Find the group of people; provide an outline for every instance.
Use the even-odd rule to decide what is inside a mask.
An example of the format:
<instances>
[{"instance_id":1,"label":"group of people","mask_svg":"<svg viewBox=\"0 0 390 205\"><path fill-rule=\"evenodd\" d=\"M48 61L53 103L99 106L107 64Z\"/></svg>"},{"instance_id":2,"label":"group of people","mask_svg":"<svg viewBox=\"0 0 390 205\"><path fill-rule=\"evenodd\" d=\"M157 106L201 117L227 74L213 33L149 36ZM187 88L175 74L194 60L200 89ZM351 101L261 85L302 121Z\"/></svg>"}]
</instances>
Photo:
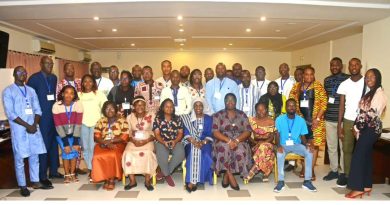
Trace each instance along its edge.
<instances>
[{"instance_id":1,"label":"group of people","mask_svg":"<svg viewBox=\"0 0 390 205\"><path fill-rule=\"evenodd\" d=\"M21 196L29 196L24 171L24 157L29 159L30 179L33 188L50 189L54 187L48 178L64 178L64 183L79 182L77 174L85 174L79 168L82 155L89 171L89 180L95 183L104 182L103 189L114 190L116 180L120 180L124 174L130 178L130 183L123 188L129 190L137 186L135 175L141 174L145 176L144 187L150 191L155 190L150 179L154 176L159 180L165 180L169 186L176 186L171 174L184 160L186 169L185 188L190 193L197 190L197 184L212 183L214 171L217 175L222 174L221 185L236 190L240 189L234 174L239 174L245 180L250 181L257 173L263 181L267 181L276 162L278 166L278 182L273 191L279 192L285 187L284 171L293 170L297 162L285 162L285 158L290 152L304 157L300 177L304 179L302 187L310 191L318 191L311 181L317 180L314 170L318 154L319 147L327 143L331 171L322 179L327 180L338 179L336 185L353 189L345 197L354 198L372 191L372 156L372 148L382 129L380 117L386 106L387 100L381 84L381 75L378 69L370 69L362 76L360 59L352 58L348 65L350 75L343 73L342 59L335 57L330 62L331 74L322 83L316 80L314 67L298 68L291 77L289 65L284 63L279 66L280 77L274 81L266 80L266 70L262 65L256 68L253 81L249 70L243 70L241 64L235 63L232 67L231 76L223 63L217 63L215 70L208 68L204 71L205 86L202 82L202 71L183 66L178 70L172 70L172 64L168 59L161 62L162 77L154 80L152 67L135 65L131 72L126 70L121 71L115 66L110 67L109 78L102 77L102 65L98 62L92 62L89 73L76 80L73 64L68 63L63 66L64 79L57 83L57 77L52 73L53 61L48 57L42 57L40 65L42 70L31 75L26 84L27 70L20 65L14 69L15 82L3 91L4 108L10 123L17 179ZM59 161L59 146L65 175L58 173ZM339 164L338 151L339 145L342 151Z\"/></svg>"}]
</instances>

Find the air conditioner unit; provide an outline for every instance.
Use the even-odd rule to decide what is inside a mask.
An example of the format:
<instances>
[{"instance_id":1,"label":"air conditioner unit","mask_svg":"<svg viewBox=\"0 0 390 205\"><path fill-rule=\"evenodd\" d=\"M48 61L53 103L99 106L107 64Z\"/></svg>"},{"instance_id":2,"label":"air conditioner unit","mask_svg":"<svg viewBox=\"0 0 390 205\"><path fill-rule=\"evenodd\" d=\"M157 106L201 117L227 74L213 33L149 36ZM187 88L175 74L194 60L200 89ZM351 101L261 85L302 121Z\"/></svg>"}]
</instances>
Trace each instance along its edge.
<instances>
[{"instance_id":1,"label":"air conditioner unit","mask_svg":"<svg viewBox=\"0 0 390 205\"><path fill-rule=\"evenodd\" d=\"M79 52L79 60L83 62L87 62L87 63L91 62L92 58L90 53L83 52Z\"/></svg>"},{"instance_id":2,"label":"air conditioner unit","mask_svg":"<svg viewBox=\"0 0 390 205\"><path fill-rule=\"evenodd\" d=\"M39 40L33 40L33 51L41 53L50 54L56 53L55 52L55 45L53 43L49 43L45 41Z\"/></svg>"}]
</instances>

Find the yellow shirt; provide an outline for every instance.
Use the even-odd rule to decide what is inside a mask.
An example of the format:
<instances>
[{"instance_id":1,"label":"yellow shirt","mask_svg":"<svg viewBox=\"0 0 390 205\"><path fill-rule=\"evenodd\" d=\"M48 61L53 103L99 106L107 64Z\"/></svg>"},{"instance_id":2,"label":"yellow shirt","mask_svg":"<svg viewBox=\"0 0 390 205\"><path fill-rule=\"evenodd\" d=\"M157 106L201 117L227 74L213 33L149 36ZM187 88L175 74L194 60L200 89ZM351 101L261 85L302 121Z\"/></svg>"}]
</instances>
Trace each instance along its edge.
<instances>
[{"instance_id":1,"label":"yellow shirt","mask_svg":"<svg viewBox=\"0 0 390 205\"><path fill-rule=\"evenodd\" d=\"M84 110L82 122L82 124L86 126L91 127L95 126L97 122L101 117L102 116L101 111L101 109L103 105L107 100L107 98L102 92L97 90L94 94L94 92L84 93L79 92L78 95L80 99L79 102L81 102L83 106Z\"/></svg>"}]
</instances>

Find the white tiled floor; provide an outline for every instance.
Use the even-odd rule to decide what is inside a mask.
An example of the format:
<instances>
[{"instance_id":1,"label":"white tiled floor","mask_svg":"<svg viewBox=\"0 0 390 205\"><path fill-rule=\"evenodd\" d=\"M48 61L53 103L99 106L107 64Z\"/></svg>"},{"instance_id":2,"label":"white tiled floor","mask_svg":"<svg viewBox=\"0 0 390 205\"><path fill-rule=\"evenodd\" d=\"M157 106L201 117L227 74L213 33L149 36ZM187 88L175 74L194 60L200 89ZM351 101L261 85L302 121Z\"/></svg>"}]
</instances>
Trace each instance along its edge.
<instances>
[{"instance_id":1,"label":"white tiled floor","mask_svg":"<svg viewBox=\"0 0 390 205\"><path fill-rule=\"evenodd\" d=\"M230 199L249 200L281 200L285 199L294 200L351 200L344 198L343 189L339 188L335 190L332 188L336 188L335 180L328 182L322 180L322 177L328 173L328 165L321 165L316 167L316 171L317 179L314 183L318 190L315 194L300 188L289 188L288 186L280 193L274 193L273 189L275 185L273 181L273 175L270 176L270 182L264 183L251 183L244 185L241 179L237 177L242 191L239 193L235 193L229 196L228 191L232 188L222 189L220 178L218 180L218 184L213 186L206 184L203 190L199 190L190 194L186 192L182 184L182 176L180 172L174 173L176 188L169 187L166 183L162 184L157 184L154 191L150 192L143 186L143 178L137 176L138 186L130 191L124 191L121 181L117 183L115 190L111 191L102 190L101 186L98 190L79 190L79 188L85 184L88 184L86 175L80 175L80 183L75 184L63 185L61 180L54 184L55 189L49 190L34 190L28 198L17 196L7 196L16 190L12 190L6 189L0 190L0 199L5 200L98 200L189 200L226 200ZM364 196L362 200L390 200L390 185L384 184L375 184L373 188L373 192L371 196ZM303 182L295 173L287 172L285 182ZM135 198L125 198L127 197L137 197ZM296 171L300 170L299 167Z\"/></svg>"}]
</instances>

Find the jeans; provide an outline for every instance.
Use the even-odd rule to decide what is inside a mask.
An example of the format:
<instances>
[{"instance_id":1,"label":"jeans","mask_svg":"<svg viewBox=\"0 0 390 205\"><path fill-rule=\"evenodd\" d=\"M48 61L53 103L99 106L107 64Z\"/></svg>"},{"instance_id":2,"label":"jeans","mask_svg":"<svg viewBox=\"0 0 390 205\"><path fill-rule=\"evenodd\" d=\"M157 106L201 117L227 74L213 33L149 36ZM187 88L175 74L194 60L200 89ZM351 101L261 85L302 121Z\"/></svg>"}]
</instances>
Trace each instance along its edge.
<instances>
[{"instance_id":1,"label":"jeans","mask_svg":"<svg viewBox=\"0 0 390 205\"><path fill-rule=\"evenodd\" d=\"M94 126L92 127L85 126L84 123L81 128L81 140L83 149L83 153L84 159L88 169L91 170L92 170L92 161L94 150L95 143L94 140Z\"/></svg>"},{"instance_id":2,"label":"jeans","mask_svg":"<svg viewBox=\"0 0 390 205\"><path fill-rule=\"evenodd\" d=\"M284 164L285 158L288 153L294 153L304 157L305 159L305 180L311 180L312 176L312 167L313 153L310 152L304 145L300 144L295 144L290 146L282 145L283 149L283 153L281 153L277 152L277 156L278 174L278 181L284 181Z\"/></svg>"}]
</instances>

